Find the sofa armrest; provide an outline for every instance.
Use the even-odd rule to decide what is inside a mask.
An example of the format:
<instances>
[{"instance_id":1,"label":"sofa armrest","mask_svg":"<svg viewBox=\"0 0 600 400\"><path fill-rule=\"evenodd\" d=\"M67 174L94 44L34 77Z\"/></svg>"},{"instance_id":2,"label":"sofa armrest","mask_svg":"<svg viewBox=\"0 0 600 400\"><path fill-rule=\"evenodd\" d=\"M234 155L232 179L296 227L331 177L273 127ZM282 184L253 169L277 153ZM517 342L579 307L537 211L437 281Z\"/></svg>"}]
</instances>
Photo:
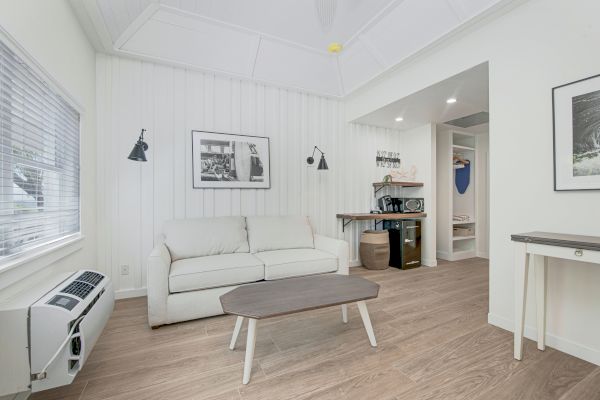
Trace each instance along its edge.
<instances>
[{"instance_id":1,"label":"sofa armrest","mask_svg":"<svg viewBox=\"0 0 600 400\"><path fill-rule=\"evenodd\" d=\"M331 253L337 256L338 260L338 274L347 275L349 274L349 246L347 242L343 240L340 240L327 237L321 235L315 234L314 239L315 249L322 250Z\"/></svg>"},{"instance_id":2,"label":"sofa armrest","mask_svg":"<svg viewBox=\"0 0 600 400\"><path fill-rule=\"evenodd\" d=\"M169 275L171 263L171 257L169 251L165 245L162 243L155 247L148 258L147 273L147 290L148 312L148 318L150 326L158 326L167 323L167 298L169 294Z\"/></svg>"}]
</instances>

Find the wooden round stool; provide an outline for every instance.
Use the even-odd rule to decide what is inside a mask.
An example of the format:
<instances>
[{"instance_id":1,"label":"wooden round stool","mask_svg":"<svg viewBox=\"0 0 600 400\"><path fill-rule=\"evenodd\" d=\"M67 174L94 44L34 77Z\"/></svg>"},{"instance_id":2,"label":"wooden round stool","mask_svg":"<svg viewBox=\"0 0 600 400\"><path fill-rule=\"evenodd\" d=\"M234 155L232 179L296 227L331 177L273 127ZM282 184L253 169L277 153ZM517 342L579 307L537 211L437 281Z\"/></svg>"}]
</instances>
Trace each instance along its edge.
<instances>
[{"instance_id":1,"label":"wooden round stool","mask_svg":"<svg viewBox=\"0 0 600 400\"><path fill-rule=\"evenodd\" d=\"M387 230L378 231L374 230L366 230L361 235L359 251L362 265L371 270L380 270L387 269L389 265L390 250L389 249L389 235Z\"/></svg>"}]
</instances>

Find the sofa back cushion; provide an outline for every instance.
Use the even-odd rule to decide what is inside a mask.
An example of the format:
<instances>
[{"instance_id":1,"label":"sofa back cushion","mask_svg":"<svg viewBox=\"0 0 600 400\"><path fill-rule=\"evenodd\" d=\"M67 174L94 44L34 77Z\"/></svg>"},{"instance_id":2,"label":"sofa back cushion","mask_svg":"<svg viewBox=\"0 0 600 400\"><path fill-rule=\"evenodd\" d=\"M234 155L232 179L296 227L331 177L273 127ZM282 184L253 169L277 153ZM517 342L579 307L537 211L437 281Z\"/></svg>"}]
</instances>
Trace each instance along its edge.
<instances>
[{"instance_id":1,"label":"sofa back cushion","mask_svg":"<svg viewBox=\"0 0 600 400\"><path fill-rule=\"evenodd\" d=\"M245 253L249 252L245 217L216 217L214 218L199 218L168 221L164 227L165 243L170 252L173 261L189 258L222 254Z\"/></svg>"},{"instance_id":2,"label":"sofa back cushion","mask_svg":"<svg viewBox=\"0 0 600 400\"><path fill-rule=\"evenodd\" d=\"M250 247L250 252L255 253L265 251L287 249L310 248L314 248L314 241L312 228L307 217L299 216L279 216L275 217L257 216L255 217L247 217L247 221L248 239Z\"/></svg>"}]
</instances>

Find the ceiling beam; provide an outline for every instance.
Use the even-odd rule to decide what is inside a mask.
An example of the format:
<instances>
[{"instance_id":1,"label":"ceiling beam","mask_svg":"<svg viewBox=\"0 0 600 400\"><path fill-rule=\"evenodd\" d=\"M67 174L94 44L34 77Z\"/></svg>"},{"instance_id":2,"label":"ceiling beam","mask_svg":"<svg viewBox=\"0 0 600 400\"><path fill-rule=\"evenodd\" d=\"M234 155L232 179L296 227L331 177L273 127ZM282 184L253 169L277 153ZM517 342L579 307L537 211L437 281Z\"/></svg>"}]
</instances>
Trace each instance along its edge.
<instances>
[{"instance_id":1,"label":"ceiling beam","mask_svg":"<svg viewBox=\"0 0 600 400\"><path fill-rule=\"evenodd\" d=\"M113 46L112 40L107 28L101 12L95 0L68 0L88 38L96 50L100 52L109 52L112 50Z\"/></svg>"},{"instance_id":2,"label":"ceiling beam","mask_svg":"<svg viewBox=\"0 0 600 400\"><path fill-rule=\"evenodd\" d=\"M142 26L152 18L161 7L160 4L152 2L142 12L142 13L133 20L121 34L117 39L114 44L113 48L117 51L121 49Z\"/></svg>"}]
</instances>

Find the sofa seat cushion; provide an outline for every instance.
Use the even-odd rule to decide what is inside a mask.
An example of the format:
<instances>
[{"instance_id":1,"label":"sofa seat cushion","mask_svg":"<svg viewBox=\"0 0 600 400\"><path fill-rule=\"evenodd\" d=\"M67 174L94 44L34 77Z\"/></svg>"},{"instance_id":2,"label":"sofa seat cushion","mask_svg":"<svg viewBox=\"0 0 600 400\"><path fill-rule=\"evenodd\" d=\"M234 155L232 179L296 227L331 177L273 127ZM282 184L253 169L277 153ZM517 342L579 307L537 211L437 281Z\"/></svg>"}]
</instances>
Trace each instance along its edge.
<instances>
[{"instance_id":1,"label":"sofa seat cushion","mask_svg":"<svg viewBox=\"0 0 600 400\"><path fill-rule=\"evenodd\" d=\"M264 266L261 260L248 253L235 253L233 254L226 254L184 259L176 261L172 263L169 275L169 289L171 293L175 293L219 287L259 281L264 279Z\"/></svg>"},{"instance_id":2,"label":"sofa seat cushion","mask_svg":"<svg viewBox=\"0 0 600 400\"><path fill-rule=\"evenodd\" d=\"M330 253L324 251L313 249L288 249L284 250L279 250L260 252L254 255L264 263L265 271L265 280L273 280L308 275L334 272L338 269L336 256Z\"/></svg>"}]
</instances>

